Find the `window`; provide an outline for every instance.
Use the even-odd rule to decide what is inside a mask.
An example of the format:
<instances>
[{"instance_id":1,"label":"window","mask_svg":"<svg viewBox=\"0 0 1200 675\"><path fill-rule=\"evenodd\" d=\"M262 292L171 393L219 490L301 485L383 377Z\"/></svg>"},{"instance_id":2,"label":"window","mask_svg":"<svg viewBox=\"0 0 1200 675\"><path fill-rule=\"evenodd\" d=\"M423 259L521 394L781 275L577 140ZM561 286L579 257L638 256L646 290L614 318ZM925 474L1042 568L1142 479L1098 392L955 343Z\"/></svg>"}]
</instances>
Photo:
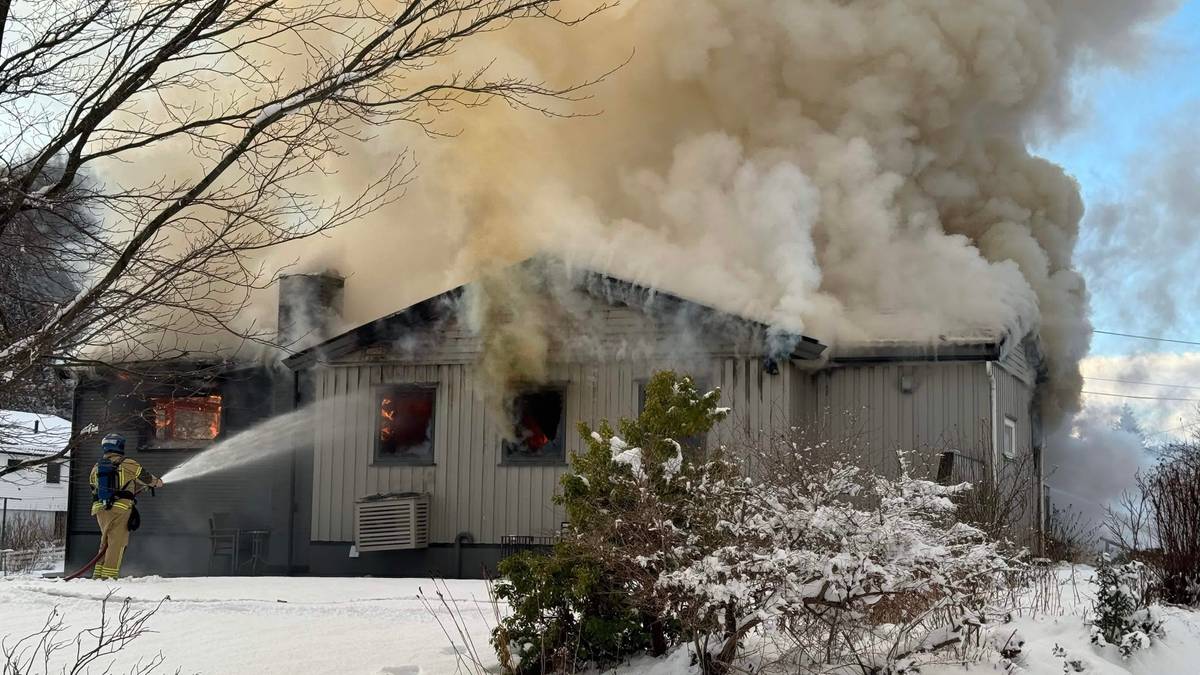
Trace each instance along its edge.
<instances>
[{"instance_id":1,"label":"window","mask_svg":"<svg viewBox=\"0 0 1200 675\"><path fill-rule=\"evenodd\" d=\"M1009 459L1015 459L1017 455L1016 440L1016 421L1011 417L1005 415L1001 444L1003 455Z\"/></svg>"},{"instance_id":2,"label":"window","mask_svg":"<svg viewBox=\"0 0 1200 675\"><path fill-rule=\"evenodd\" d=\"M937 473L937 483L944 485L950 485L953 478L956 453L952 451L941 453Z\"/></svg>"},{"instance_id":3,"label":"window","mask_svg":"<svg viewBox=\"0 0 1200 675\"><path fill-rule=\"evenodd\" d=\"M160 397L151 399L154 415L155 435L154 440L159 443L180 442L206 442L214 439L221 433L222 411L222 398L219 394L187 397Z\"/></svg>"},{"instance_id":4,"label":"window","mask_svg":"<svg viewBox=\"0 0 1200 675\"><path fill-rule=\"evenodd\" d=\"M379 463L414 464L431 464L433 460L433 431L436 387L403 385L382 388L377 395L378 407L375 461Z\"/></svg>"},{"instance_id":5,"label":"window","mask_svg":"<svg viewBox=\"0 0 1200 675\"><path fill-rule=\"evenodd\" d=\"M678 440L683 449L700 452L706 450L707 442L707 434L697 434L697 435ZM637 382L638 388L638 415L645 409L647 380L642 380ZM708 393L712 390L707 379L696 378L692 377L697 392L702 396Z\"/></svg>"},{"instance_id":6,"label":"window","mask_svg":"<svg viewBox=\"0 0 1200 675\"><path fill-rule=\"evenodd\" d=\"M46 465L46 484L59 484L61 481L61 471L62 465L58 462L52 462Z\"/></svg>"},{"instance_id":7,"label":"window","mask_svg":"<svg viewBox=\"0 0 1200 675\"><path fill-rule=\"evenodd\" d=\"M508 463L563 463L565 459L563 436L563 391L559 389L546 389L522 393L514 398L511 411L514 428L512 439L503 441L502 461Z\"/></svg>"},{"instance_id":8,"label":"window","mask_svg":"<svg viewBox=\"0 0 1200 675\"><path fill-rule=\"evenodd\" d=\"M12 467L16 466L21 463L21 459L9 458L7 461L7 467L11 468Z\"/></svg>"}]
</instances>

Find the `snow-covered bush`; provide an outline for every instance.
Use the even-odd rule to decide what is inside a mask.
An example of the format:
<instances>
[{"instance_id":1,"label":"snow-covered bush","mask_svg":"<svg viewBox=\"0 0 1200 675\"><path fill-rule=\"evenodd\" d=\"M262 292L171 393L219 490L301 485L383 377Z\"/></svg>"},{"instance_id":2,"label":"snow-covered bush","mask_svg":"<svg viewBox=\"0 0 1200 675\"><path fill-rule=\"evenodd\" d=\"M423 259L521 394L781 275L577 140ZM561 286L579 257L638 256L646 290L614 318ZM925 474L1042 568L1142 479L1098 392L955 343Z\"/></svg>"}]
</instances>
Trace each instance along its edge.
<instances>
[{"instance_id":1,"label":"snow-covered bush","mask_svg":"<svg viewBox=\"0 0 1200 675\"><path fill-rule=\"evenodd\" d=\"M594 430L583 424L579 429L587 448L571 458L573 473L563 478L563 494L556 499L566 508L570 528L550 555L526 554L503 561L496 594L513 608L492 639L514 656L506 668L519 673L572 671L588 665L607 665L643 651L660 656L680 641L682 624L657 580L665 568L661 552L682 544L694 533L715 533L715 522L709 514L697 519L688 493L691 485L734 475L732 466L704 459L702 449L674 440L701 437L728 412L717 407L719 392L699 393L692 379L664 371L647 382L644 410L636 420L621 420L616 431L606 422Z\"/></svg>"},{"instance_id":2,"label":"snow-covered bush","mask_svg":"<svg viewBox=\"0 0 1200 675\"><path fill-rule=\"evenodd\" d=\"M1116 564L1106 555L1101 555L1093 582L1097 588L1093 609L1096 615L1092 623L1091 641L1097 645L1115 645L1123 657L1127 658L1135 651L1149 647L1155 639L1164 638L1163 621L1154 615L1146 600L1146 588L1148 584L1144 565L1138 561Z\"/></svg>"},{"instance_id":3,"label":"snow-covered bush","mask_svg":"<svg viewBox=\"0 0 1200 675\"><path fill-rule=\"evenodd\" d=\"M739 464L679 441L705 433L728 412L718 407L719 392L698 393L692 380L661 372L648 383L645 409L637 420L622 420L615 431L607 422L594 429L580 425L587 449L572 458L573 473L564 477L562 499L571 529L549 558L506 560L498 593L515 608L495 637L524 664L513 671L569 670L592 663L603 666L641 651L660 656L676 645L689 644L703 673L729 672L749 632L762 629L786 636L785 656L800 669L829 670L830 666L896 675L917 672L923 654L955 647L981 635L997 614L990 609L1010 564L983 532L957 520L955 501L969 486L945 486L910 475L902 455L897 478L874 475L824 446L813 449L781 438L753 451L755 462ZM1020 642L1009 641L1006 648L1015 655ZM737 457L748 458L752 451L739 449Z\"/></svg>"},{"instance_id":4,"label":"snow-covered bush","mask_svg":"<svg viewBox=\"0 0 1200 675\"><path fill-rule=\"evenodd\" d=\"M659 585L692 606L701 606L713 620L723 615L725 630L716 637L716 646L703 645L719 661L728 662L736 653L738 640L755 625L776 624L792 639L791 649L797 665L858 666L867 672L915 672L917 655L960 645L993 620L989 608L1009 563L979 529L956 521L954 498L968 489L968 485L946 486L911 476L901 455L900 475L894 479L870 474L848 459L822 459L816 450L793 447L779 471L732 484L697 485L694 491L697 507L723 502L719 547L705 547L703 540L668 552L673 564L660 576ZM806 478L797 480L795 467L805 467Z\"/></svg>"}]
</instances>

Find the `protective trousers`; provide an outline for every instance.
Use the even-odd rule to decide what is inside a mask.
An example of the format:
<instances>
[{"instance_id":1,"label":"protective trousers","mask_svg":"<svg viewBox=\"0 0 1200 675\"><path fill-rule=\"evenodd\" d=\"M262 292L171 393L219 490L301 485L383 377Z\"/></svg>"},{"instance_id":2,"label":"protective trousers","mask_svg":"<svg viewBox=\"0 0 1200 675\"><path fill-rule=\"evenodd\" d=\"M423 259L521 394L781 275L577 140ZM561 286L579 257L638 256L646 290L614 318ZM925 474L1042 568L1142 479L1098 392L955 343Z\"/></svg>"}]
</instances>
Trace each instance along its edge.
<instances>
[{"instance_id":1,"label":"protective trousers","mask_svg":"<svg viewBox=\"0 0 1200 675\"><path fill-rule=\"evenodd\" d=\"M96 565L93 572L93 578L102 579L117 579L124 553L129 540L128 522L131 511L127 509L113 508L106 510L100 510L95 514L101 531L101 547L105 549L105 554Z\"/></svg>"}]
</instances>

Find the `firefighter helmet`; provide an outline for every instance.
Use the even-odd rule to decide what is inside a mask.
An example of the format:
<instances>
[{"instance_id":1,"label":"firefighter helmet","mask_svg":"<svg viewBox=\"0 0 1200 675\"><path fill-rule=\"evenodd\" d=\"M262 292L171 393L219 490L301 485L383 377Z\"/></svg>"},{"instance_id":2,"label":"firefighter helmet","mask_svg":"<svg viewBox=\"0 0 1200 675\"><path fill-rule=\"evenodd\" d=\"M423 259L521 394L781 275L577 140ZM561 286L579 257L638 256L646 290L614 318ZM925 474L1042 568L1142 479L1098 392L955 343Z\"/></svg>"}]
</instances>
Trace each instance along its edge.
<instances>
[{"instance_id":1,"label":"firefighter helmet","mask_svg":"<svg viewBox=\"0 0 1200 675\"><path fill-rule=\"evenodd\" d=\"M119 434L111 433L103 437L101 444L101 448L102 452L107 453L112 452L121 454L125 454L125 438Z\"/></svg>"}]
</instances>

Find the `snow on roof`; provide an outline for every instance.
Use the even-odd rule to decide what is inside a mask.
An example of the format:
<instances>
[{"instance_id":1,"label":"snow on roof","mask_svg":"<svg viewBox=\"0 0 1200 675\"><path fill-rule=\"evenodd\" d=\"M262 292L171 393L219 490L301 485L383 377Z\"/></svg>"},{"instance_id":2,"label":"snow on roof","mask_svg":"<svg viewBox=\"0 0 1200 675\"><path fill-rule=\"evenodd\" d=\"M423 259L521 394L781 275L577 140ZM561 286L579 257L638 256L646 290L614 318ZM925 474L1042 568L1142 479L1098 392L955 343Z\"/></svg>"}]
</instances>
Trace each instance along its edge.
<instances>
[{"instance_id":1,"label":"snow on roof","mask_svg":"<svg viewBox=\"0 0 1200 675\"><path fill-rule=\"evenodd\" d=\"M56 453L66 446L69 441L71 433L71 424L68 420L52 415L6 410L0 410L0 452L44 455Z\"/></svg>"}]
</instances>

